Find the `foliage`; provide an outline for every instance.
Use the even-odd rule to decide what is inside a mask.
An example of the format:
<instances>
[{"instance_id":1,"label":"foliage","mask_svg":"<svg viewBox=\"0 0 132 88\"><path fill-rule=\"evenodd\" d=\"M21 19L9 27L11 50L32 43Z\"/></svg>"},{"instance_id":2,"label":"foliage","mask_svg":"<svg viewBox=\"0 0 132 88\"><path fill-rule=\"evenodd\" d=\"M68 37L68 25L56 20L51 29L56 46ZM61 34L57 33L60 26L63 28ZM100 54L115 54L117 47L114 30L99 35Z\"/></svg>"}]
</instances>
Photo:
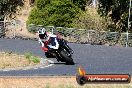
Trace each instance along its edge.
<instances>
[{"instance_id":1,"label":"foliage","mask_svg":"<svg viewBox=\"0 0 132 88\"><path fill-rule=\"evenodd\" d=\"M128 18L128 14L129 4L129 0L99 0L99 7L98 11L102 17L103 16L106 17L108 19L112 20L112 24L111 22L110 27L112 27L117 30L120 31L125 31L129 28L127 28L128 26L128 22L127 24ZM130 20L132 21L132 10L131 13L131 18ZM130 30L132 28L131 26ZM131 23L132 26L132 22Z\"/></svg>"},{"instance_id":2,"label":"foliage","mask_svg":"<svg viewBox=\"0 0 132 88\"><path fill-rule=\"evenodd\" d=\"M41 0L37 0L36 2L36 6L34 8L31 12L27 22L27 24L31 24L42 25L46 26L51 25L58 26L67 27L71 27L71 24L73 20L77 13L79 13L80 9L71 2L67 0L52 0L49 2L48 2ZM43 3L45 4L42 4Z\"/></svg>"},{"instance_id":3,"label":"foliage","mask_svg":"<svg viewBox=\"0 0 132 88\"><path fill-rule=\"evenodd\" d=\"M85 10L86 5L88 1L92 1L90 0L71 0L74 4L83 10Z\"/></svg>"},{"instance_id":4,"label":"foliage","mask_svg":"<svg viewBox=\"0 0 132 88\"><path fill-rule=\"evenodd\" d=\"M36 0L35 2L35 6L36 5L38 9L43 9L45 6L46 5L50 3L50 0Z\"/></svg>"},{"instance_id":5,"label":"foliage","mask_svg":"<svg viewBox=\"0 0 132 88\"><path fill-rule=\"evenodd\" d=\"M84 11L78 14L73 22L73 26L77 28L86 29L88 29L93 30L91 29L97 30L101 30L99 31L104 30L106 30L106 23L104 19L99 16L96 9L94 8L89 7L85 10L87 11Z\"/></svg>"},{"instance_id":6,"label":"foliage","mask_svg":"<svg viewBox=\"0 0 132 88\"><path fill-rule=\"evenodd\" d=\"M30 53L25 53L26 60L27 58L31 64L31 62L38 63L40 62L40 59L36 56L34 56Z\"/></svg>"},{"instance_id":7,"label":"foliage","mask_svg":"<svg viewBox=\"0 0 132 88\"><path fill-rule=\"evenodd\" d=\"M29 32L34 34L35 33L37 32L37 28L36 25L32 24L31 24L27 26L27 28Z\"/></svg>"},{"instance_id":8,"label":"foliage","mask_svg":"<svg viewBox=\"0 0 132 88\"><path fill-rule=\"evenodd\" d=\"M0 0L0 15L2 19L5 15L10 15L11 17L12 13L16 13L16 12L18 8L16 7L21 6L23 6L24 2L23 0Z\"/></svg>"}]
</instances>

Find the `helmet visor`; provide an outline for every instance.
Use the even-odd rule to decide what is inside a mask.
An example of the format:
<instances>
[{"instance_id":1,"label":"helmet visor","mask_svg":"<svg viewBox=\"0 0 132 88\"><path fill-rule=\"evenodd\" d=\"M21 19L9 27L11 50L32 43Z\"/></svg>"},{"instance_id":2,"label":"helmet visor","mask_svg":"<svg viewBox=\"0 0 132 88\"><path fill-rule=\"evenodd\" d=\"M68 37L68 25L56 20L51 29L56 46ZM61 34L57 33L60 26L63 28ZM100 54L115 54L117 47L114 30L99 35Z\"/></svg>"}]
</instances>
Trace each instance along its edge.
<instances>
[{"instance_id":1,"label":"helmet visor","mask_svg":"<svg viewBox=\"0 0 132 88\"><path fill-rule=\"evenodd\" d=\"M47 39L48 35L47 37L46 31L44 34L39 34L39 38L42 39Z\"/></svg>"}]
</instances>

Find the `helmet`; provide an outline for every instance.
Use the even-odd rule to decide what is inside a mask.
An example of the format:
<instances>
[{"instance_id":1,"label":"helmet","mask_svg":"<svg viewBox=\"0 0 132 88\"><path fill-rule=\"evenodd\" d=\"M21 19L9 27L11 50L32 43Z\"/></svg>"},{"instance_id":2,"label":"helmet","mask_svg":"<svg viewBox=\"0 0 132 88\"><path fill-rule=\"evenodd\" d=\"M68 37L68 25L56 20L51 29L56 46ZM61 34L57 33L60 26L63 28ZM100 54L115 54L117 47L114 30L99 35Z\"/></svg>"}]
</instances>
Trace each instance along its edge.
<instances>
[{"instance_id":1,"label":"helmet","mask_svg":"<svg viewBox=\"0 0 132 88\"><path fill-rule=\"evenodd\" d=\"M40 40L41 39L47 39L48 36L46 32L45 28L39 28L38 32Z\"/></svg>"},{"instance_id":2,"label":"helmet","mask_svg":"<svg viewBox=\"0 0 132 88\"><path fill-rule=\"evenodd\" d=\"M44 34L46 32L45 28L39 28L38 33L39 34Z\"/></svg>"}]
</instances>

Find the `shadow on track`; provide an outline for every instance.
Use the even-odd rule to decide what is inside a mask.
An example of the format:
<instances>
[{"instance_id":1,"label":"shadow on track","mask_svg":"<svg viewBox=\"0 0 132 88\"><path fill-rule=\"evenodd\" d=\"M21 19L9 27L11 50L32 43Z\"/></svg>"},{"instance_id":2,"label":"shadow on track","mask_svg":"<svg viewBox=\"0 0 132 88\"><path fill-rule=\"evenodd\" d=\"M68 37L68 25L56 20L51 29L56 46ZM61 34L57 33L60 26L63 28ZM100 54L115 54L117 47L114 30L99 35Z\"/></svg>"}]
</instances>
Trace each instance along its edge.
<instances>
[{"instance_id":1,"label":"shadow on track","mask_svg":"<svg viewBox=\"0 0 132 88\"><path fill-rule=\"evenodd\" d=\"M60 65L74 65L78 63L71 64L67 64L64 62L54 62L56 63L51 63L49 64Z\"/></svg>"}]
</instances>

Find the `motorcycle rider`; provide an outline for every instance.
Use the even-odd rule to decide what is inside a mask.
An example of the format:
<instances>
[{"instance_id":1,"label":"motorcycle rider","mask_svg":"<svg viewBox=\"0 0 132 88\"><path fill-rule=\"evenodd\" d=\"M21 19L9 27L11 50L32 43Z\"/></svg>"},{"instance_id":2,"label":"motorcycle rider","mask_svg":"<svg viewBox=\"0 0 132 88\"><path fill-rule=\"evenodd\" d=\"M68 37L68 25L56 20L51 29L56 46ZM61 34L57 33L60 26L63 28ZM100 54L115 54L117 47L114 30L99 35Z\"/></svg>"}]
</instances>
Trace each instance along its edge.
<instances>
[{"instance_id":1,"label":"motorcycle rider","mask_svg":"<svg viewBox=\"0 0 132 88\"><path fill-rule=\"evenodd\" d=\"M67 42L58 35L55 35L50 32L46 32L46 29L45 28L41 28L38 30L39 38L39 42L41 45L42 49L45 53L46 57L47 55L47 58L49 53L47 52L51 50L52 52L52 49L58 49L60 42L60 41L64 41L60 43L65 43ZM66 48L69 52L73 54L73 50L66 44L67 45Z\"/></svg>"},{"instance_id":2,"label":"motorcycle rider","mask_svg":"<svg viewBox=\"0 0 132 88\"><path fill-rule=\"evenodd\" d=\"M57 36L52 34L49 32L50 33L46 32L45 28L41 28L38 30L39 38L39 42L42 46L42 51L43 49L46 53L49 49L58 49L59 45L58 41L57 40Z\"/></svg>"}]
</instances>

